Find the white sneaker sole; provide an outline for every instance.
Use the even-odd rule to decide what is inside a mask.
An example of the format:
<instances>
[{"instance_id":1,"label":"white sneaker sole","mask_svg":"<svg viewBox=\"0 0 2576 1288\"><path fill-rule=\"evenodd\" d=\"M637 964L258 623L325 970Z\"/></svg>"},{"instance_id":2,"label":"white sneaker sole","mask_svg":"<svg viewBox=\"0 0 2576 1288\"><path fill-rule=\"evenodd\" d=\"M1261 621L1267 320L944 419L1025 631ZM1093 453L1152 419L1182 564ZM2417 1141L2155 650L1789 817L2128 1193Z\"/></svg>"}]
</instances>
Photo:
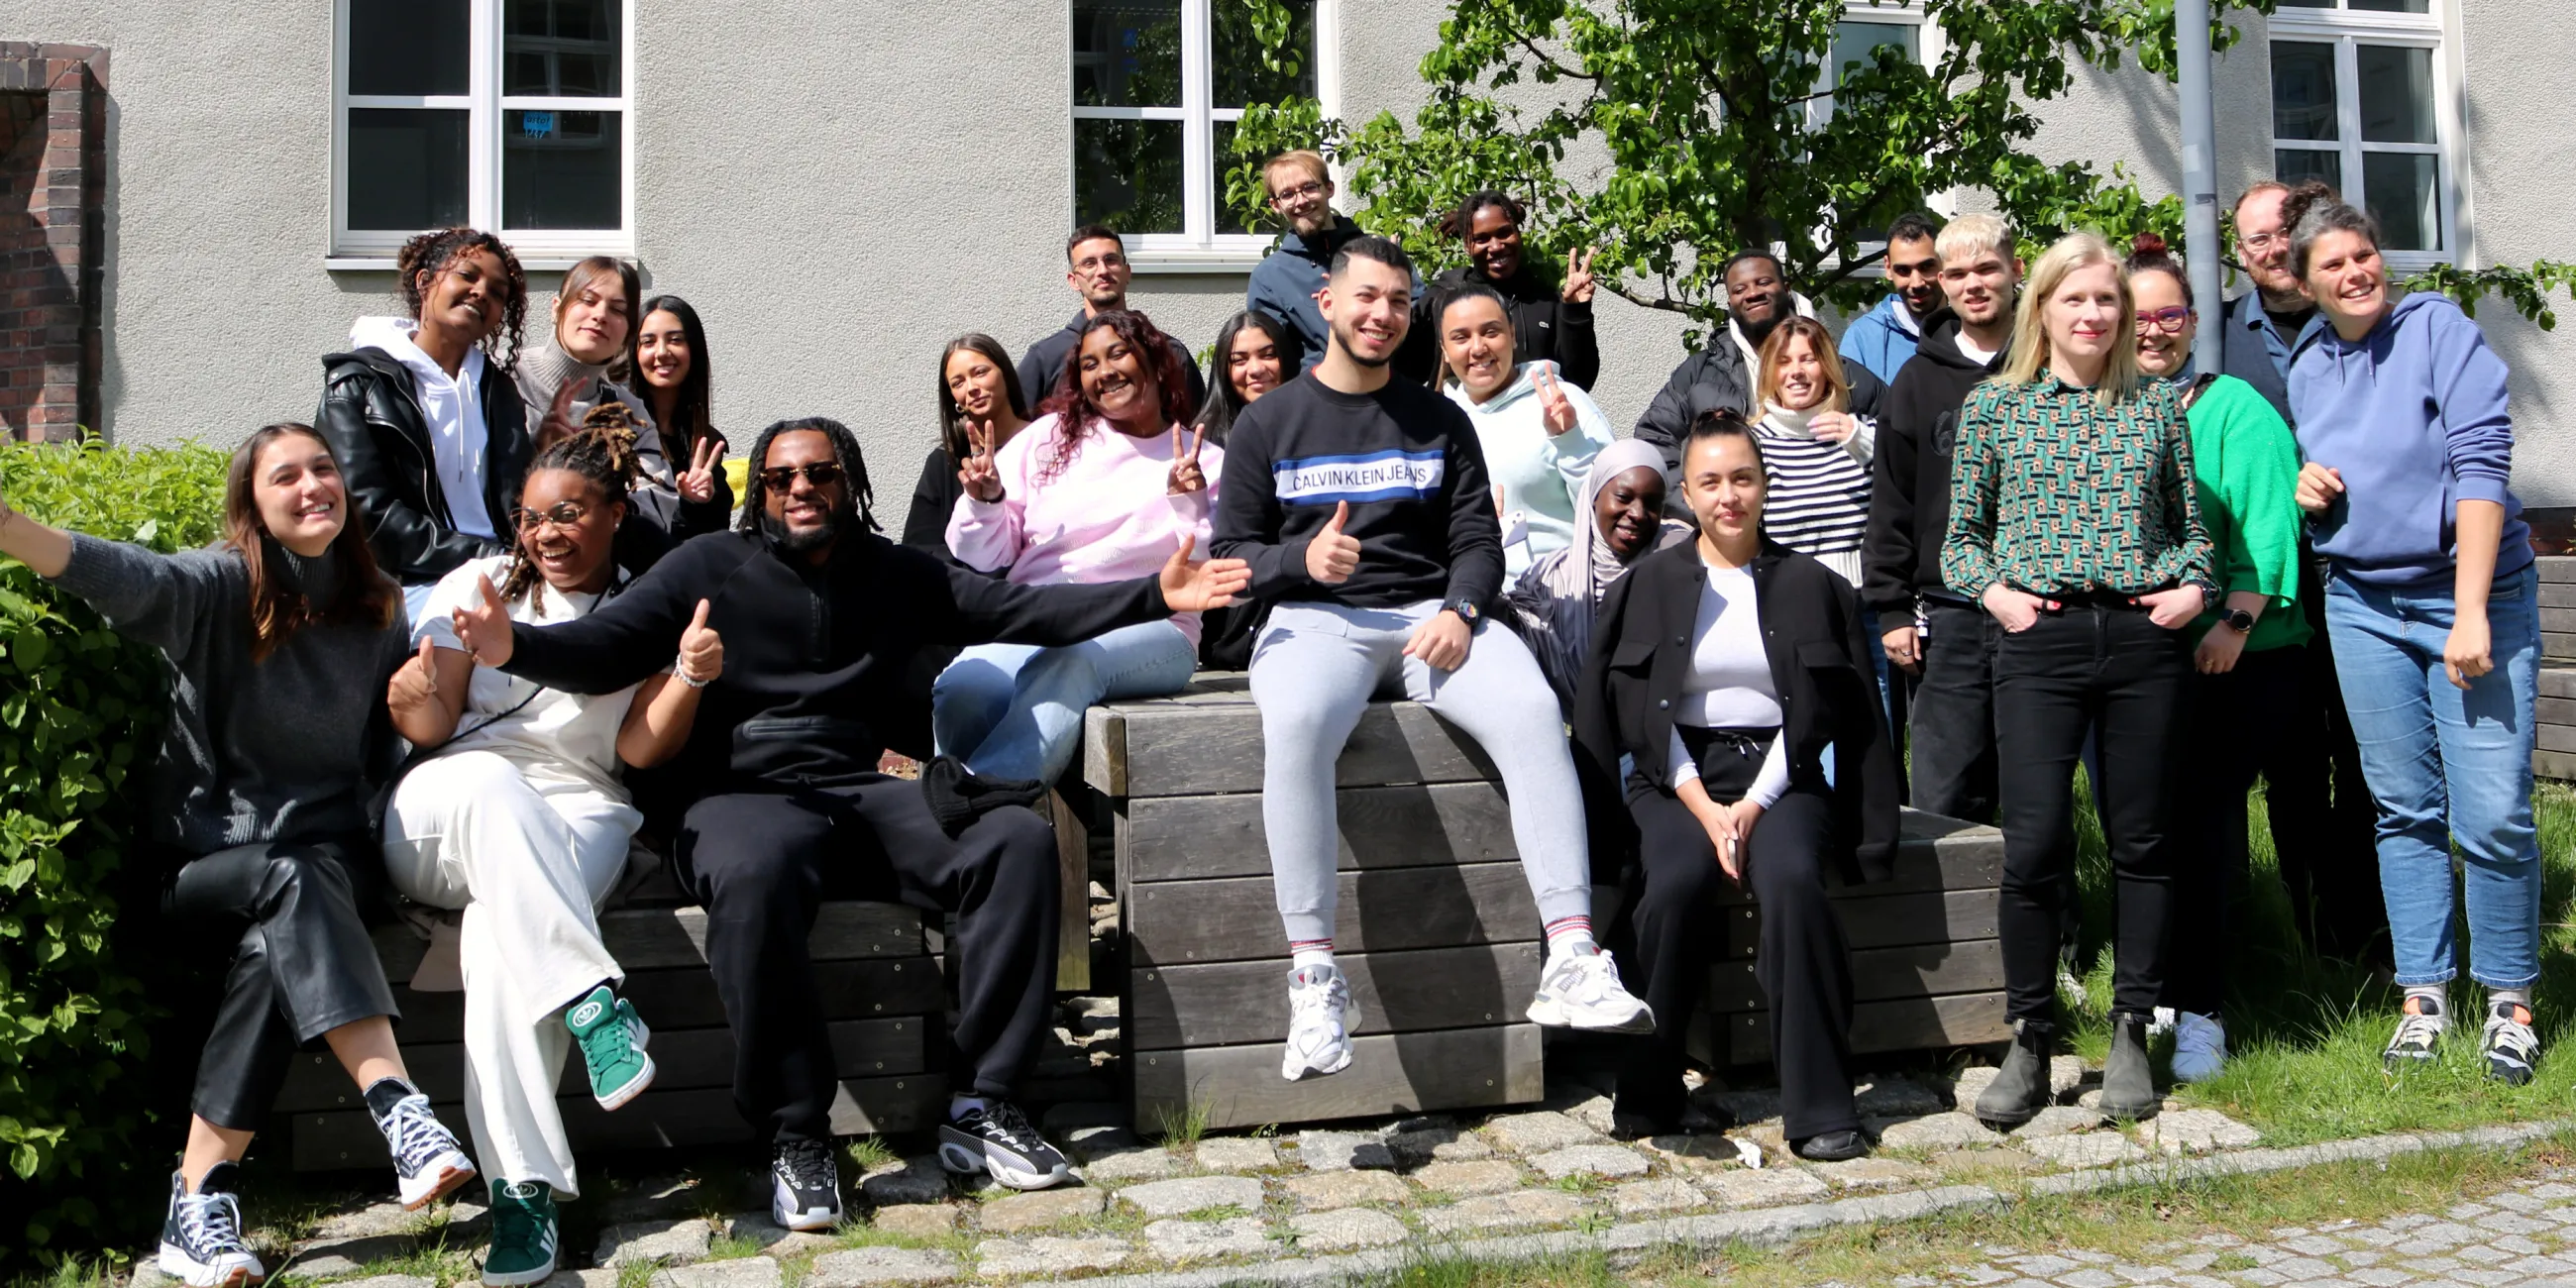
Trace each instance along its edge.
<instances>
[{"instance_id":1,"label":"white sneaker sole","mask_svg":"<svg viewBox=\"0 0 2576 1288\"><path fill-rule=\"evenodd\" d=\"M773 1201L772 1211L772 1223L785 1230L800 1232L814 1232L832 1229L841 1222L842 1214L837 1208L814 1208L794 1213Z\"/></svg>"},{"instance_id":2,"label":"white sneaker sole","mask_svg":"<svg viewBox=\"0 0 2576 1288\"><path fill-rule=\"evenodd\" d=\"M398 1181L398 1198L405 1211L417 1210L454 1191L476 1175L475 1166L459 1151L451 1150L415 1176Z\"/></svg>"},{"instance_id":3,"label":"white sneaker sole","mask_svg":"<svg viewBox=\"0 0 2576 1288\"><path fill-rule=\"evenodd\" d=\"M525 1272L505 1273L496 1273L486 1270L482 1272L480 1282L493 1288L523 1288L527 1285L539 1284L554 1276L558 1267L558 1260L550 1258L540 1269Z\"/></svg>"},{"instance_id":4,"label":"white sneaker sole","mask_svg":"<svg viewBox=\"0 0 2576 1288\"><path fill-rule=\"evenodd\" d=\"M1622 1034L1651 1034L1655 1029L1655 1018L1650 1007L1639 1001L1634 1011L1622 1017L1578 1012L1557 999L1540 994L1527 1009L1527 1018L1533 1023L1543 1026Z\"/></svg>"},{"instance_id":5,"label":"white sneaker sole","mask_svg":"<svg viewBox=\"0 0 2576 1288\"><path fill-rule=\"evenodd\" d=\"M266 1277L265 1271L255 1259L243 1260L225 1259L209 1265L197 1262L181 1249L165 1242L159 1246L155 1264L162 1273L178 1279L194 1288L242 1288L263 1282Z\"/></svg>"},{"instance_id":6,"label":"white sneaker sole","mask_svg":"<svg viewBox=\"0 0 2576 1288\"><path fill-rule=\"evenodd\" d=\"M1362 1022L1361 1008L1354 1002L1345 1004L1343 1029L1344 1037L1325 1064L1299 1058L1292 1047L1283 1054L1282 1079L1294 1082L1338 1074L1349 1067L1353 1059L1351 1034Z\"/></svg>"},{"instance_id":7,"label":"white sneaker sole","mask_svg":"<svg viewBox=\"0 0 2576 1288\"><path fill-rule=\"evenodd\" d=\"M1071 1167L1044 1173L1014 1166L995 1158L978 1144L970 1145L961 1141L942 1139L937 1151L944 1170L957 1175L989 1175L1000 1184L1018 1191L1034 1191L1053 1187L1071 1179Z\"/></svg>"},{"instance_id":8,"label":"white sneaker sole","mask_svg":"<svg viewBox=\"0 0 2576 1288\"><path fill-rule=\"evenodd\" d=\"M659 1068L650 1056L642 1052L638 1043L638 1053L643 1061L643 1068L636 1077L606 1096L595 1097L603 1111L614 1111L629 1103L651 1087Z\"/></svg>"}]
</instances>

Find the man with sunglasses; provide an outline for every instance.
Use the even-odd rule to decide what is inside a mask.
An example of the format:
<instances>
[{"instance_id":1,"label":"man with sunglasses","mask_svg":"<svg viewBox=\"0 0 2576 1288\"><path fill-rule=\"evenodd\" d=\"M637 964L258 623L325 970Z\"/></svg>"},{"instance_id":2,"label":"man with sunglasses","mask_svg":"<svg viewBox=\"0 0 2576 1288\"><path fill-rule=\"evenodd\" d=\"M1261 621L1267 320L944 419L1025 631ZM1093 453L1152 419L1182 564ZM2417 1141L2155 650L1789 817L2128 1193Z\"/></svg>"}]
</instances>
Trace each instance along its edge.
<instances>
[{"instance_id":1,"label":"man with sunglasses","mask_svg":"<svg viewBox=\"0 0 2576 1288\"><path fill-rule=\"evenodd\" d=\"M856 439L839 422L812 417L771 425L753 447L744 516L737 531L691 540L593 615L555 627L511 623L496 598L455 616L460 636L485 664L571 692L608 692L670 667L681 634L697 619L726 640L726 668L706 688L662 801L642 803L676 819L674 869L708 914L707 956L736 1041L735 1104L772 1150L772 1219L790 1230L826 1229L841 1218L830 1114L839 1080L804 945L824 897L892 898L958 919L948 950L959 993L951 1106L939 1134L942 1164L1028 1190L1062 1183L1070 1166L1009 1100L1049 1029L1059 898L1055 840L1046 819L1019 804L993 804L1032 784L954 783L935 765L923 784L877 773L885 729L928 718L903 676L921 648L996 642L1067 646L1120 627L1228 605L1250 580L1242 560L1189 564L1187 542L1155 577L1102 585L1026 587L983 577L885 539L870 513L871 491ZM957 785L934 804L927 781Z\"/></svg>"},{"instance_id":2,"label":"man with sunglasses","mask_svg":"<svg viewBox=\"0 0 2576 1288\"><path fill-rule=\"evenodd\" d=\"M1083 299L1083 308L1063 327L1032 344L1021 359L1017 373L1031 413L1063 380L1067 358L1077 348L1086 320L1104 311L1129 309L1127 291L1134 272L1119 232L1106 226L1092 223L1078 228L1067 239L1067 285ZM1166 333L1166 338L1187 383L1194 408L1205 400L1204 382L1190 347Z\"/></svg>"},{"instance_id":3,"label":"man with sunglasses","mask_svg":"<svg viewBox=\"0 0 2576 1288\"><path fill-rule=\"evenodd\" d=\"M1288 228L1277 249L1256 266L1248 281L1245 307L1272 315L1296 330L1302 342L1303 370L1312 370L1328 349L1329 331L1315 297L1325 286L1330 266L1341 248L1364 233L1353 220L1334 211L1331 204L1337 191L1321 154L1301 149L1274 156L1262 171L1272 210ZM1431 353L1426 349L1399 355L1394 368L1400 371L1428 370ZM1418 313L1428 298L1417 272L1410 290Z\"/></svg>"}]
</instances>

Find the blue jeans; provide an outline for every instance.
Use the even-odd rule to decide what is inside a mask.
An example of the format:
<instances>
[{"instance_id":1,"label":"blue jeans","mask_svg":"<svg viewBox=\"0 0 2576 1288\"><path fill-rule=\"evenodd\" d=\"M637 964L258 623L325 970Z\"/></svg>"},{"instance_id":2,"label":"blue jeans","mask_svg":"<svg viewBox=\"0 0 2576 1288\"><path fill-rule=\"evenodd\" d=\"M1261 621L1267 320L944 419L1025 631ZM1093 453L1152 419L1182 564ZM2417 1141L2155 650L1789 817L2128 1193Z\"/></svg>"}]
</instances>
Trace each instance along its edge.
<instances>
[{"instance_id":1,"label":"blue jeans","mask_svg":"<svg viewBox=\"0 0 2576 1288\"><path fill-rule=\"evenodd\" d=\"M2540 652L2534 567L2497 579L2487 609L2494 668L2463 691L2448 682L2441 655L2455 615L2452 594L2399 594L2337 576L2327 587L2325 605L2338 677L2376 809L2376 844L2399 984L2442 984L2457 974L2452 845L2463 857L2472 978L2489 987L2525 987L2536 979L2542 878L2532 806L2536 675Z\"/></svg>"},{"instance_id":2,"label":"blue jeans","mask_svg":"<svg viewBox=\"0 0 2576 1288\"><path fill-rule=\"evenodd\" d=\"M987 644L966 648L934 681L932 723L936 752L960 758L975 775L996 779L1032 779L1052 785L1066 769L1080 742L1086 707L1103 700L1167 695L1185 686L1196 665L1196 650L1179 628L1167 621L1120 628L1079 644L1054 648L1009 644Z\"/></svg>"}]
</instances>

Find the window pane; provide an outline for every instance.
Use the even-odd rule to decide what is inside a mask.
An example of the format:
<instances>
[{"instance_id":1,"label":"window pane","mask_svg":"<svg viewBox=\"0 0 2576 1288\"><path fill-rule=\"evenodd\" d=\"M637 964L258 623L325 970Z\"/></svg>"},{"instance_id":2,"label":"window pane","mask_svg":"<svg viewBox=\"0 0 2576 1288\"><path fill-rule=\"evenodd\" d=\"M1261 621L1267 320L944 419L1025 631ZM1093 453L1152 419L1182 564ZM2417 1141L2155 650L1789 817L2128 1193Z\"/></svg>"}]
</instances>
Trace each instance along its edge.
<instances>
[{"instance_id":1,"label":"window pane","mask_svg":"<svg viewBox=\"0 0 2576 1288\"><path fill-rule=\"evenodd\" d=\"M2390 250L2443 251L2441 242L2437 184L2437 158L2429 154L2411 153L2364 152L2362 161L2364 204L2381 225L2383 248Z\"/></svg>"},{"instance_id":2,"label":"window pane","mask_svg":"<svg viewBox=\"0 0 2576 1288\"><path fill-rule=\"evenodd\" d=\"M1238 107L1253 103L1273 103L1292 97L1315 96L1314 0L1287 0L1291 23L1286 46L1295 52L1297 71L1293 77L1282 75L1263 64L1264 45L1251 25L1251 0L1213 0L1211 44L1214 107Z\"/></svg>"},{"instance_id":3,"label":"window pane","mask_svg":"<svg viewBox=\"0 0 2576 1288\"><path fill-rule=\"evenodd\" d=\"M2429 13L2429 0L2350 0L2348 7L2353 10L2421 14Z\"/></svg>"},{"instance_id":4,"label":"window pane","mask_svg":"<svg viewBox=\"0 0 2576 1288\"><path fill-rule=\"evenodd\" d=\"M469 92L467 50L469 31L467 0L350 0L348 92L365 95L462 95Z\"/></svg>"},{"instance_id":5,"label":"window pane","mask_svg":"<svg viewBox=\"0 0 2576 1288\"><path fill-rule=\"evenodd\" d=\"M2275 177L2283 183L2296 185L2310 178L2320 179L2340 192L2344 188L2340 153L2335 151L2306 149L2275 149Z\"/></svg>"},{"instance_id":6,"label":"window pane","mask_svg":"<svg viewBox=\"0 0 2576 1288\"><path fill-rule=\"evenodd\" d=\"M2364 142L2436 143L2432 81L2432 51L2426 48L2368 45L2357 46L2357 71Z\"/></svg>"},{"instance_id":7,"label":"window pane","mask_svg":"<svg viewBox=\"0 0 2576 1288\"><path fill-rule=\"evenodd\" d=\"M1073 7L1073 102L1078 105L1178 107L1181 103L1180 0L1075 0Z\"/></svg>"},{"instance_id":8,"label":"window pane","mask_svg":"<svg viewBox=\"0 0 2576 1288\"><path fill-rule=\"evenodd\" d=\"M1918 61L1917 50L1920 28L1912 24L1899 24L1845 21L1838 24L1831 56L1831 80L1838 85L1854 62L1870 66L1874 61L1874 49L1882 44L1900 47L1908 60Z\"/></svg>"},{"instance_id":9,"label":"window pane","mask_svg":"<svg viewBox=\"0 0 2576 1288\"><path fill-rule=\"evenodd\" d=\"M467 221L468 111L427 109L351 109L347 116L348 220L350 229L410 231L461 224Z\"/></svg>"},{"instance_id":10,"label":"window pane","mask_svg":"<svg viewBox=\"0 0 2576 1288\"><path fill-rule=\"evenodd\" d=\"M2339 137L2336 98L2334 47L2326 43L2276 41L2271 45L2274 110L2274 138L2285 140L2333 140Z\"/></svg>"},{"instance_id":11,"label":"window pane","mask_svg":"<svg viewBox=\"0 0 2576 1288\"><path fill-rule=\"evenodd\" d=\"M1249 233L1251 229L1227 200L1226 174L1238 163L1229 151L1237 122L1226 120L1216 120L1211 123L1213 202L1215 210L1215 232L1221 235Z\"/></svg>"},{"instance_id":12,"label":"window pane","mask_svg":"<svg viewBox=\"0 0 2576 1288\"><path fill-rule=\"evenodd\" d=\"M503 112L502 223L506 229L615 229L623 226L622 113L612 112L509 110Z\"/></svg>"},{"instance_id":13,"label":"window pane","mask_svg":"<svg viewBox=\"0 0 2576 1288\"><path fill-rule=\"evenodd\" d=\"M620 30L621 0L508 0L504 20L503 91L504 95L615 97L622 93Z\"/></svg>"},{"instance_id":14,"label":"window pane","mask_svg":"<svg viewBox=\"0 0 2576 1288\"><path fill-rule=\"evenodd\" d=\"M2279 7L2284 8L2304 7L2323 8L2336 8L2336 0L2279 0Z\"/></svg>"},{"instance_id":15,"label":"window pane","mask_svg":"<svg viewBox=\"0 0 2576 1288\"><path fill-rule=\"evenodd\" d=\"M1127 234L1184 232L1182 122L1175 121L1075 119L1075 224L1103 222Z\"/></svg>"}]
</instances>

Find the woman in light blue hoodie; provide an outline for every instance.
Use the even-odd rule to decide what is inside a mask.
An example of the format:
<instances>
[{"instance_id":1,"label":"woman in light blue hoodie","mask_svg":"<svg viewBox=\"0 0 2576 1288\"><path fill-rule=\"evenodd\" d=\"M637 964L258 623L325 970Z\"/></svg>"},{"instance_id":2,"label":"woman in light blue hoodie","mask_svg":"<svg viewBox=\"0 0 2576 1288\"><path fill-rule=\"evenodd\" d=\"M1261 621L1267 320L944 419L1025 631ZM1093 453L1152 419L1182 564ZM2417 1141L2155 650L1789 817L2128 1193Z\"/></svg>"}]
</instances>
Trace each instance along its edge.
<instances>
[{"instance_id":1,"label":"woman in light blue hoodie","mask_svg":"<svg viewBox=\"0 0 2576 1288\"><path fill-rule=\"evenodd\" d=\"M1614 438L1608 423L1583 388L1560 380L1552 359L1515 363L1513 325L1502 297L1488 286L1468 285L1445 292L1438 303L1438 334L1443 363L1456 382L1447 387L1448 397L1467 412L1485 456L1503 526L1506 576L1515 580L1538 558L1572 546L1592 460Z\"/></svg>"},{"instance_id":2,"label":"woman in light blue hoodie","mask_svg":"<svg viewBox=\"0 0 2576 1288\"><path fill-rule=\"evenodd\" d=\"M2540 650L2534 553L2509 484L2512 442L2505 367L2455 302L2427 291L2391 303L2374 220L2315 183L2294 191L2285 204L2293 270L2330 325L2307 332L2295 348L2287 382L2303 463L2298 500L2309 515L2314 548L2331 566L2325 610L2342 687L2377 810L2377 848L2399 985L2406 989L2401 1019L2383 1058L2392 1070L2428 1063L2450 1020L2445 987L2457 970L2451 845L2464 857L2471 976L2487 989L2483 1045L2491 1078L2526 1084L2538 1057L2530 991L2538 973L2541 872L2532 808L2535 693Z\"/></svg>"}]
</instances>

